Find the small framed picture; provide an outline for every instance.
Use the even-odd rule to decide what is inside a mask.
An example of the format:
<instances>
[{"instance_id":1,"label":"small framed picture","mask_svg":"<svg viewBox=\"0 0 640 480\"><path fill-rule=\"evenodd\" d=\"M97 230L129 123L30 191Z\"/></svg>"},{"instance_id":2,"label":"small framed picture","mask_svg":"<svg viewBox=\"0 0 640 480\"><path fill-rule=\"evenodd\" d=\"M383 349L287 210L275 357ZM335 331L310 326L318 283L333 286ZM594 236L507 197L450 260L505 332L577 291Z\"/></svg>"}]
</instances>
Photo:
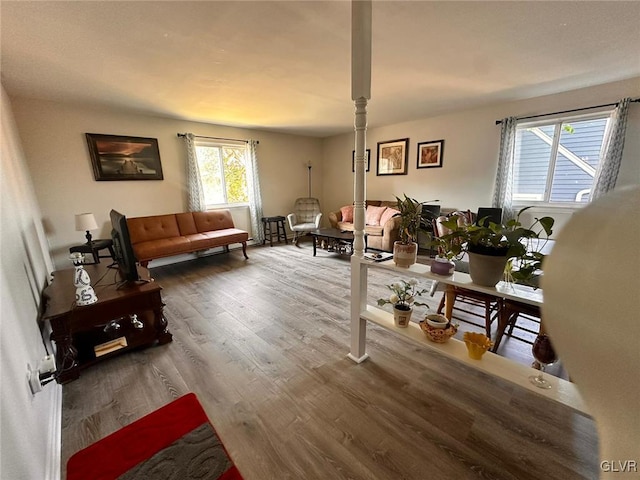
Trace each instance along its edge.
<instances>
[{"instance_id":1,"label":"small framed picture","mask_svg":"<svg viewBox=\"0 0 640 480\"><path fill-rule=\"evenodd\" d=\"M163 180L163 175L157 138L149 138L110 135L86 133L86 137L94 173L95 181L147 180Z\"/></svg>"},{"instance_id":2,"label":"small framed picture","mask_svg":"<svg viewBox=\"0 0 640 480\"><path fill-rule=\"evenodd\" d=\"M409 138L390 141L382 142L378 142L377 161L377 175L407 175L408 149Z\"/></svg>"},{"instance_id":3,"label":"small framed picture","mask_svg":"<svg viewBox=\"0 0 640 480\"><path fill-rule=\"evenodd\" d=\"M365 155L366 161L366 170L364 171L369 172L370 170L370 157L371 157L370 153L370 149L366 149ZM352 153L352 172L355 172L355 150L353 150Z\"/></svg>"},{"instance_id":4,"label":"small framed picture","mask_svg":"<svg viewBox=\"0 0 640 480\"><path fill-rule=\"evenodd\" d=\"M417 168L427 168L442 167L444 140L437 140L426 142L418 143L417 154Z\"/></svg>"}]
</instances>

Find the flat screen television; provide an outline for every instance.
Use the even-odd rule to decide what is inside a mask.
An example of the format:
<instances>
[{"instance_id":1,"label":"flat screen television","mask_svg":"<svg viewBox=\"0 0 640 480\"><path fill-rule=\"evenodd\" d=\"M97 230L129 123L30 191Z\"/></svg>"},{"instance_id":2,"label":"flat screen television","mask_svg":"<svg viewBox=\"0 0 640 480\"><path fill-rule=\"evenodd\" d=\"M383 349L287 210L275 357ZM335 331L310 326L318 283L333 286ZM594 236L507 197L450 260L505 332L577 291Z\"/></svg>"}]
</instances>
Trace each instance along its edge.
<instances>
[{"instance_id":1,"label":"flat screen television","mask_svg":"<svg viewBox=\"0 0 640 480\"><path fill-rule=\"evenodd\" d=\"M111 234L113 242L114 252L116 256L116 261L119 267L123 280L133 282L140 280L137 268L137 260L131 244L126 218L125 215L111 209L110 216L112 226L112 230Z\"/></svg>"}]
</instances>

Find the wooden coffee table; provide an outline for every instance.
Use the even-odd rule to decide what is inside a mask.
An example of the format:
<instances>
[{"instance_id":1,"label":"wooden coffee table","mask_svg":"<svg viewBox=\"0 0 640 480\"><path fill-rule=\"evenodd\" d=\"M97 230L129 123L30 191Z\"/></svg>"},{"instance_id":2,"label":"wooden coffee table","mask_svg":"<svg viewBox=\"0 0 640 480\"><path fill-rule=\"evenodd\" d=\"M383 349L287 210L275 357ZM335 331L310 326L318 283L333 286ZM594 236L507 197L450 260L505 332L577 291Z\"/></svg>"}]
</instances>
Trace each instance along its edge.
<instances>
[{"instance_id":1,"label":"wooden coffee table","mask_svg":"<svg viewBox=\"0 0 640 480\"><path fill-rule=\"evenodd\" d=\"M333 251L340 254L351 255L353 254L354 233L350 231L344 231L334 228L325 228L310 232L310 234L313 238L313 256L316 256L318 244L324 238L327 242L327 251ZM366 250L366 234L365 236L365 252Z\"/></svg>"}]
</instances>

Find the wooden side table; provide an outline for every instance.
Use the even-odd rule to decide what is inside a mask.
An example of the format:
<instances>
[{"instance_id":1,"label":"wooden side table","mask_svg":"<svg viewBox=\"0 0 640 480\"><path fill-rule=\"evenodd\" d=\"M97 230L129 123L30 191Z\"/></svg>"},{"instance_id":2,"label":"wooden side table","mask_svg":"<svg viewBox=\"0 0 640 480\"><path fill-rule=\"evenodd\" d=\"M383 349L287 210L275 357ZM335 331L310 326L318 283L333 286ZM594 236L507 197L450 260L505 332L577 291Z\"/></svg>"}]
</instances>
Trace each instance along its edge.
<instances>
[{"instance_id":1,"label":"wooden side table","mask_svg":"<svg viewBox=\"0 0 640 480\"><path fill-rule=\"evenodd\" d=\"M262 221L264 229L265 236L262 243L265 244L267 239L267 235L269 235L270 246L273 246L273 223L276 227L276 233L277 242L280 243L281 235L284 240L285 244L288 244L288 240L287 240L284 221L285 221L285 216L273 216L271 217L262 217L261 221Z\"/></svg>"},{"instance_id":2,"label":"wooden side table","mask_svg":"<svg viewBox=\"0 0 640 480\"><path fill-rule=\"evenodd\" d=\"M79 253L92 255L95 264L100 263L100 258L109 258L115 259L115 254L113 248L113 241L110 239L99 239L80 245L74 246L69 249L70 254L78 252ZM105 249L109 251L109 255L100 255L100 251Z\"/></svg>"},{"instance_id":3,"label":"wooden side table","mask_svg":"<svg viewBox=\"0 0 640 480\"><path fill-rule=\"evenodd\" d=\"M99 361L140 347L171 342L172 335L167 328L167 322L163 314L164 304L160 294L162 287L151 279L147 268L137 267L141 278L149 279L148 282L123 282L118 268L109 268L105 263L84 266L91 278L93 287L98 299L97 303L78 307L75 302L75 288L73 282L74 268L54 272L54 281L44 290L43 297L46 306L41 321L51 323L51 338L56 344L57 381L62 384L77 379L82 369L89 367Z\"/></svg>"}]
</instances>

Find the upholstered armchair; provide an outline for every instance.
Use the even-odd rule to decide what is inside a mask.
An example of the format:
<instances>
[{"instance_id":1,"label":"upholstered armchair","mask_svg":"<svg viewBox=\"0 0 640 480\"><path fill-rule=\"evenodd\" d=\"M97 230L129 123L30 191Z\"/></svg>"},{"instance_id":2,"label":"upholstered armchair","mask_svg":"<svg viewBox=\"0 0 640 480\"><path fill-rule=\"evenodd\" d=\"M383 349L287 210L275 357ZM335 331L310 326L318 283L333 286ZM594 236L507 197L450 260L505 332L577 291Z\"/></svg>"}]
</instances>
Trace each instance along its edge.
<instances>
[{"instance_id":1,"label":"upholstered armchair","mask_svg":"<svg viewBox=\"0 0 640 480\"><path fill-rule=\"evenodd\" d=\"M316 230L320 227L320 223L322 216L318 199L305 197L297 199L294 206L294 212L287 215L288 224L290 228L294 233L293 243L296 244L301 236L309 232Z\"/></svg>"}]
</instances>

